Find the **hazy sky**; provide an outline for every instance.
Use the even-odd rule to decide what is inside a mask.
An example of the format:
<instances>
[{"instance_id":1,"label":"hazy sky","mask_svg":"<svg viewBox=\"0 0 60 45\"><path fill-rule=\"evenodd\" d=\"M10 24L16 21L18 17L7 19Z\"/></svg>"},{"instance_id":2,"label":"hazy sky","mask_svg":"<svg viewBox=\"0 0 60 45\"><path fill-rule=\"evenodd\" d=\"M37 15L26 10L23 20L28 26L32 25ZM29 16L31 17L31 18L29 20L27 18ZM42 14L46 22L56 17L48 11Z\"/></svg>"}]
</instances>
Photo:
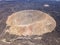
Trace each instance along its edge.
<instances>
[{"instance_id":1,"label":"hazy sky","mask_svg":"<svg viewBox=\"0 0 60 45\"><path fill-rule=\"evenodd\" d=\"M0 0L1 1L15 1L13 0ZM48 0L50 1L60 1L60 0ZM18 0L14 0L16 1ZM47 1L47 0L46 0L46 1Z\"/></svg>"},{"instance_id":2,"label":"hazy sky","mask_svg":"<svg viewBox=\"0 0 60 45\"><path fill-rule=\"evenodd\" d=\"M60 0L56 0L56 1L60 1Z\"/></svg>"}]
</instances>

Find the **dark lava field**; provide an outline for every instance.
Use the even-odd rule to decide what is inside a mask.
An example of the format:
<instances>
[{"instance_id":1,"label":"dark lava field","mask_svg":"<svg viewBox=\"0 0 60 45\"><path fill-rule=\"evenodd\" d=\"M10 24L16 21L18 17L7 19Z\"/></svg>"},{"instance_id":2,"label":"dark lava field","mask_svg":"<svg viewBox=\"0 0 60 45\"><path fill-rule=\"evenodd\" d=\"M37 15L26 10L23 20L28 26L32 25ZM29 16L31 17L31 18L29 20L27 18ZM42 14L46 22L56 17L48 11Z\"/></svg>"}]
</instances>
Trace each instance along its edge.
<instances>
[{"instance_id":1,"label":"dark lava field","mask_svg":"<svg viewBox=\"0 0 60 45\"><path fill-rule=\"evenodd\" d=\"M60 2L54 1L47 1L39 0L41 1L37 0L29 0L25 1L27 0L21 1L23 0L19 0L17 1L0 1L0 45L60 45ZM38 35L30 36L21 36L11 35L7 33L6 35L4 32L8 27L9 28L8 26L7 28L6 22L7 19L9 15L12 15L10 14L23 10L39 10L46 13L50 15L55 19L57 24L55 30L50 33L47 33L43 35L37 36ZM43 6L47 4L49 6Z\"/></svg>"}]
</instances>

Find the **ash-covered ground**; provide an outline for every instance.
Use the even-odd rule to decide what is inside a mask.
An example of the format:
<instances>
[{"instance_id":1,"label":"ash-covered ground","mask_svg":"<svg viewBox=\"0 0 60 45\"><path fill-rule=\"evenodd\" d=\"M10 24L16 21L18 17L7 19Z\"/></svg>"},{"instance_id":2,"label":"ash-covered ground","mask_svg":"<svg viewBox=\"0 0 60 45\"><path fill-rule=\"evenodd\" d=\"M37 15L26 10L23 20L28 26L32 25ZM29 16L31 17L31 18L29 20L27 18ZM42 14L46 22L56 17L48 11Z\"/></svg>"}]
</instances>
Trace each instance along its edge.
<instances>
[{"instance_id":1,"label":"ash-covered ground","mask_svg":"<svg viewBox=\"0 0 60 45\"><path fill-rule=\"evenodd\" d=\"M0 45L60 45L60 2L52 1L1 1L0 4ZM6 21L9 15L11 15L13 13L23 10L29 10L30 9L35 10L39 10L46 13L50 14L56 21L57 25L55 29L55 30L50 33L47 33L43 35L39 36L35 35L36 36L29 36L31 37L27 36L26 37L22 36L20 37L15 35L11 35L7 33L7 34L4 33L4 29L5 30L10 27L6 27ZM46 5L47 5L47 6L46 7Z\"/></svg>"}]
</instances>

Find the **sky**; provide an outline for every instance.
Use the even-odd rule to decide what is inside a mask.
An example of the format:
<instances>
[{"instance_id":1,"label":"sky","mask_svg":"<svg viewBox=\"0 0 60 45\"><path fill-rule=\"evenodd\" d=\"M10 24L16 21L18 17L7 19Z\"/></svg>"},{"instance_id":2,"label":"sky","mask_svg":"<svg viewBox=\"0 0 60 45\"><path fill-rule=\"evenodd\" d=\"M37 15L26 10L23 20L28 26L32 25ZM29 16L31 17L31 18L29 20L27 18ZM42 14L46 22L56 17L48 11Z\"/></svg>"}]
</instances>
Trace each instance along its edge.
<instances>
[{"instance_id":1,"label":"sky","mask_svg":"<svg viewBox=\"0 0 60 45\"><path fill-rule=\"evenodd\" d=\"M16 0L0 0L1 1L18 1ZM60 1L60 0L46 0L47 1ZM45 0L44 0L44 1L45 1Z\"/></svg>"}]
</instances>

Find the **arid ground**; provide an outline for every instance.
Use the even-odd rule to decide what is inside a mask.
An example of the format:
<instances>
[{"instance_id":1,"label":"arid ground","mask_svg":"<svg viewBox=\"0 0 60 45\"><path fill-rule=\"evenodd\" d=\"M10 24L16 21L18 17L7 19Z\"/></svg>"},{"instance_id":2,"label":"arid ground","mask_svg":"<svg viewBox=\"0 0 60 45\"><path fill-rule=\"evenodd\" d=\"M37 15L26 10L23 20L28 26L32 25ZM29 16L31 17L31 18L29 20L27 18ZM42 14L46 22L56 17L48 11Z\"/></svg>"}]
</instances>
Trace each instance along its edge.
<instances>
[{"instance_id":1,"label":"arid ground","mask_svg":"<svg viewBox=\"0 0 60 45\"><path fill-rule=\"evenodd\" d=\"M8 2L4 1L2 2L0 2L0 45L60 45L60 2L52 1L6 1ZM55 30L50 33L47 33L43 35L38 36L36 35L32 36L28 37L30 36L26 36L24 37L25 36L20 36L20 37L15 35L11 35L7 33L5 35L4 31L8 28L10 27L7 27L6 22L7 19L9 15L11 15L13 13L23 10L29 10L27 9L38 10L39 10L43 12L47 13L53 17L56 21L57 25L55 29Z\"/></svg>"}]
</instances>

